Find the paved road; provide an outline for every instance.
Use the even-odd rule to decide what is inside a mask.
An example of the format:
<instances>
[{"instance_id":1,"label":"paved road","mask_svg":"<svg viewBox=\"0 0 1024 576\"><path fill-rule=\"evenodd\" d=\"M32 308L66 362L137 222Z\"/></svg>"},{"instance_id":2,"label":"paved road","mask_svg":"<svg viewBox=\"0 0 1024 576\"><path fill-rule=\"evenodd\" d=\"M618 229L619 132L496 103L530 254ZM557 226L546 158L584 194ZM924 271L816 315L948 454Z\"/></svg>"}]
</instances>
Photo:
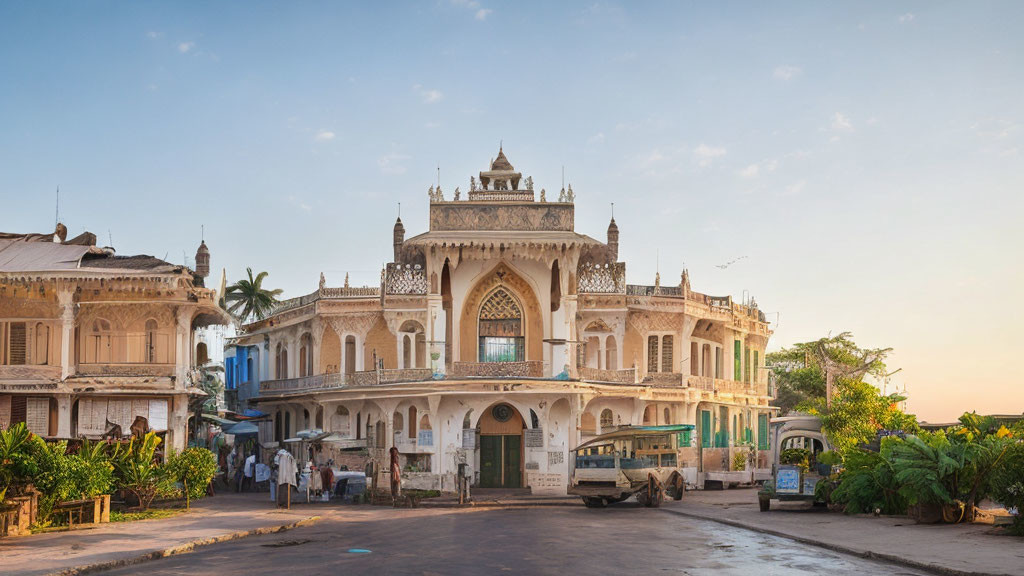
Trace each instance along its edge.
<instances>
[{"instance_id":1,"label":"paved road","mask_svg":"<svg viewBox=\"0 0 1024 576\"><path fill-rule=\"evenodd\" d=\"M342 508L328 514L321 523L280 534L255 537L202 548L190 554L153 561L105 574L189 575L223 575L403 574L423 576L455 574L743 574L817 575L890 574L921 575L925 573L822 550L775 537L685 517L663 510L651 510L625 504L606 509L556 508L460 510L396 510L366 507Z\"/></svg>"}]
</instances>

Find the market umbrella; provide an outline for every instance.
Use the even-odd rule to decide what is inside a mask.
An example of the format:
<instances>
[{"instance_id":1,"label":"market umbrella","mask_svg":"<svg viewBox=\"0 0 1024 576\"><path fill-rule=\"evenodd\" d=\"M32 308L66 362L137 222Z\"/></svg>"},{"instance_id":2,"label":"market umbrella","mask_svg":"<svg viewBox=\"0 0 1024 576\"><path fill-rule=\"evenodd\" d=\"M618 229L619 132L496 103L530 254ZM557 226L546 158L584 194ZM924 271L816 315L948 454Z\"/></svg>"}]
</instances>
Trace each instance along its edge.
<instances>
[{"instance_id":1,"label":"market umbrella","mask_svg":"<svg viewBox=\"0 0 1024 576\"><path fill-rule=\"evenodd\" d=\"M242 416L249 418L256 418L268 416L268 414L251 408L243 410Z\"/></svg>"},{"instance_id":2,"label":"market umbrella","mask_svg":"<svg viewBox=\"0 0 1024 576\"><path fill-rule=\"evenodd\" d=\"M224 430L225 433L237 436L242 435L254 435L258 433L258 427L248 422L241 422Z\"/></svg>"}]
</instances>

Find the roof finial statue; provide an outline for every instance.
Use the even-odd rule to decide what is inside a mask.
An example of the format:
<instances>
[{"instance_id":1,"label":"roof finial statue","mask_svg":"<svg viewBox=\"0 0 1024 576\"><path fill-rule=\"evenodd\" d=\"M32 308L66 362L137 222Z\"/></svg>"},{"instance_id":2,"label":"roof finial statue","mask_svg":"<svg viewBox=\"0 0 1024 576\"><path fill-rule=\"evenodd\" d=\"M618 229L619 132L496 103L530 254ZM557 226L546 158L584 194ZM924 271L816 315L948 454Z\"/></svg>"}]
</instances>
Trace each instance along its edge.
<instances>
[{"instance_id":1,"label":"roof finial statue","mask_svg":"<svg viewBox=\"0 0 1024 576\"><path fill-rule=\"evenodd\" d=\"M570 182L568 189L568 190L566 194L566 199L568 203L573 203L574 201L575 196Z\"/></svg>"},{"instance_id":2,"label":"roof finial statue","mask_svg":"<svg viewBox=\"0 0 1024 576\"><path fill-rule=\"evenodd\" d=\"M319 290L323 291L326 285L325 277L323 272L320 273L319 286Z\"/></svg>"},{"instance_id":3,"label":"roof finial statue","mask_svg":"<svg viewBox=\"0 0 1024 576\"><path fill-rule=\"evenodd\" d=\"M541 192L540 193L540 202L546 202L546 190L542 188Z\"/></svg>"},{"instance_id":4,"label":"roof finial statue","mask_svg":"<svg viewBox=\"0 0 1024 576\"><path fill-rule=\"evenodd\" d=\"M459 201L460 199L460 191L459 187L456 187L454 194L454 201Z\"/></svg>"},{"instance_id":5,"label":"roof finial statue","mask_svg":"<svg viewBox=\"0 0 1024 576\"><path fill-rule=\"evenodd\" d=\"M532 176L530 176L526 178L526 187L528 191L533 191L533 181Z\"/></svg>"},{"instance_id":6,"label":"roof finial statue","mask_svg":"<svg viewBox=\"0 0 1024 576\"><path fill-rule=\"evenodd\" d=\"M349 288L349 274L350 273L346 272L344 283L344 288Z\"/></svg>"},{"instance_id":7,"label":"roof finial statue","mask_svg":"<svg viewBox=\"0 0 1024 576\"><path fill-rule=\"evenodd\" d=\"M476 191L477 189L477 185L475 176L471 176L470 179L470 191Z\"/></svg>"},{"instance_id":8,"label":"roof finial statue","mask_svg":"<svg viewBox=\"0 0 1024 576\"><path fill-rule=\"evenodd\" d=\"M558 202L563 203L566 201L566 192L564 186L559 193Z\"/></svg>"},{"instance_id":9,"label":"roof finial statue","mask_svg":"<svg viewBox=\"0 0 1024 576\"><path fill-rule=\"evenodd\" d=\"M428 196L431 202L432 201L436 201L436 196L435 192L434 187L435 186L431 185L428 191Z\"/></svg>"}]
</instances>

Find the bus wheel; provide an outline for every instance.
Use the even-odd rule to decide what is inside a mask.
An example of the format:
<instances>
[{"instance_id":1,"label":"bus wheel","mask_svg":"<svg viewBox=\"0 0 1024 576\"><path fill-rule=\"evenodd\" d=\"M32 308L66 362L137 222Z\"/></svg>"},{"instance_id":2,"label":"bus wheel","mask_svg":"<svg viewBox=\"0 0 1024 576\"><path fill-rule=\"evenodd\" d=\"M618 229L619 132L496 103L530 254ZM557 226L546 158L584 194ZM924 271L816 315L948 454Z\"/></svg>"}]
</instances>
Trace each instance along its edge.
<instances>
[{"instance_id":1,"label":"bus wheel","mask_svg":"<svg viewBox=\"0 0 1024 576\"><path fill-rule=\"evenodd\" d=\"M606 507L607 503L604 498L596 497L588 497L584 496L586 497L582 497L584 503L587 508L602 508Z\"/></svg>"}]
</instances>

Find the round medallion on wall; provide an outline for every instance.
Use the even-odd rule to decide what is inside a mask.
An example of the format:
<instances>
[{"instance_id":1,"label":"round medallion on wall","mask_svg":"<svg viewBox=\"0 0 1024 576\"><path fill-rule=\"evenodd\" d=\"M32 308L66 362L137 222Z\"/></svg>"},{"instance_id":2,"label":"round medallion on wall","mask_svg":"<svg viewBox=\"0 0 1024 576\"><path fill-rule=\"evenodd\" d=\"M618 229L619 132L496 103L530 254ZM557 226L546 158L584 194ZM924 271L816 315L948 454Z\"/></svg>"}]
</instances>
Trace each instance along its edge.
<instances>
[{"instance_id":1,"label":"round medallion on wall","mask_svg":"<svg viewBox=\"0 0 1024 576\"><path fill-rule=\"evenodd\" d=\"M512 407L506 404L498 404L492 410L492 417L498 422L507 422L512 418L513 412Z\"/></svg>"}]
</instances>

